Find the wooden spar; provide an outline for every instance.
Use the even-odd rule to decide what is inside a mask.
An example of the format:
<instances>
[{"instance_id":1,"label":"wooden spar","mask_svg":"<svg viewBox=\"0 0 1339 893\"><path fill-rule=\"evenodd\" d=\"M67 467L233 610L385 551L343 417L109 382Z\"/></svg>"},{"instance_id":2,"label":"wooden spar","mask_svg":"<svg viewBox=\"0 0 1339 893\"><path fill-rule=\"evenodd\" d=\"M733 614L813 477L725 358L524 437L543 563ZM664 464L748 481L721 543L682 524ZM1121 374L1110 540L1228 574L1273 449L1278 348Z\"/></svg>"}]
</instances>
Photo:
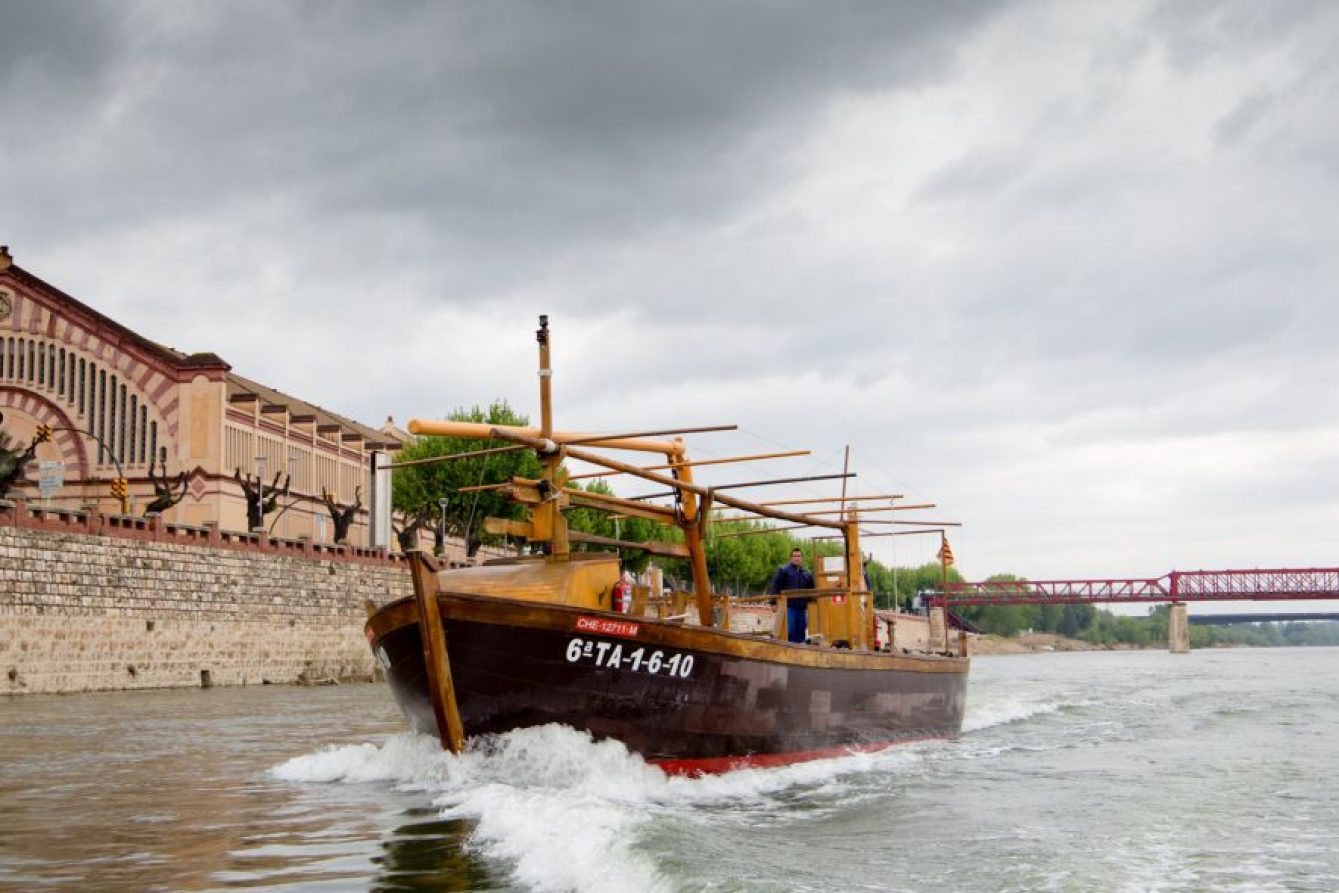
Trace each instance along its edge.
<instances>
[{"instance_id":1,"label":"wooden spar","mask_svg":"<svg viewBox=\"0 0 1339 893\"><path fill-rule=\"evenodd\" d=\"M713 465L810 455L811 450L796 450L790 451L749 455L703 460L694 460L682 463L677 467L697 467ZM603 470L601 471L571 475L568 480L576 480L605 477L618 475L624 472ZM653 471L671 469L677 466L673 464L658 464L660 465L641 466L646 470Z\"/></svg>"},{"instance_id":2,"label":"wooden spar","mask_svg":"<svg viewBox=\"0 0 1339 893\"><path fill-rule=\"evenodd\" d=\"M542 438L542 428L513 426L499 426L485 423L460 422L445 420L431 420L411 419L408 423L408 430L415 435L459 437L486 441L492 438L492 432L500 430L530 438ZM604 440L599 443L600 449L614 449L647 452L669 455L675 448L674 441L637 438L628 438L619 440ZM588 432L553 431L548 439L560 445L569 441L596 436Z\"/></svg>"},{"instance_id":3,"label":"wooden spar","mask_svg":"<svg viewBox=\"0 0 1339 893\"><path fill-rule=\"evenodd\" d=\"M898 525L919 526L958 527L962 526L962 522L955 522L932 520L915 520L917 521L905 520L870 519L860 522L864 524Z\"/></svg>"},{"instance_id":4,"label":"wooden spar","mask_svg":"<svg viewBox=\"0 0 1339 893\"><path fill-rule=\"evenodd\" d=\"M803 482L809 482L851 477L855 477L854 473L848 474L837 474L806 476L790 478L770 479L765 480L718 485L714 485L711 489L715 491ZM674 491L660 493L648 494L630 498L636 500L645 500L674 495Z\"/></svg>"},{"instance_id":5,"label":"wooden spar","mask_svg":"<svg viewBox=\"0 0 1339 893\"><path fill-rule=\"evenodd\" d=\"M461 753L465 744L465 736L454 690L446 648L446 639L437 598L437 568L423 551L415 549L408 553L417 609L429 693L437 723L441 745L451 753Z\"/></svg>"},{"instance_id":6,"label":"wooden spar","mask_svg":"<svg viewBox=\"0 0 1339 893\"><path fill-rule=\"evenodd\" d=\"M811 454L807 449L769 454L761 454L710 460L690 461L678 466L671 464L640 466L645 471L672 469L676 467L692 467L804 455ZM631 472L607 469L602 471L570 475L568 481L580 480L626 474ZM457 488L457 492L484 492L505 488L507 483L494 483ZM770 481L747 485L725 485L730 486L748 486L830 479L836 475ZM759 503L767 506L808 503L829 502L833 499L819 499L793 500ZM874 497L848 497L848 502L857 500L899 498L895 496L878 496ZM636 498L643 499L672 495L671 491L663 494L654 494ZM919 507L933 507L932 503ZM477 453L460 455L479 455L482 451ZM527 445L516 448L532 448ZM523 431L528 429L512 429L518 431Z\"/></svg>"},{"instance_id":7,"label":"wooden spar","mask_svg":"<svg viewBox=\"0 0 1339 893\"><path fill-rule=\"evenodd\" d=\"M567 494L573 504L610 511L615 509L626 515L665 524L675 524L677 516L673 508L649 505L635 502L611 495L565 488L563 492Z\"/></svg>"},{"instance_id":8,"label":"wooden spar","mask_svg":"<svg viewBox=\"0 0 1339 893\"><path fill-rule=\"evenodd\" d=\"M675 524L677 517L675 510L671 507L631 501L614 495L565 487L561 490L570 503L606 511L617 511L626 515L665 524ZM489 489L506 490L511 498L518 502L534 506L540 504L542 498L538 491L541 481L517 477L508 481L493 485L489 485ZM477 488L461 488L460 492Z\"/></svg>"},{"instance_id":9,"label":"wooden spar","mask_svg":"<svg viewBox=\"0 0 1339 893\"><path fill-rule=\"evenodd\" d=\"M500 482L491 484L462 487L457 489L457 493L474 492L483 492L503 489L509 486L509 482Z\"/></svg>"},{"instance_id":10,"label":"wooden spar","mask_svg":"<svg viewBox=\"0 0 1339 893\"><path fill-rule=\"evenodd\" d=\"M935 534L940 532L940 528L928 528L919 530L905 531L886 531L876 532L862 531L860 536L864 539L880 537L901 536L928 534ZM837 535L813 537L817 540L834 540L844 538ZM718 536L747 535L744 533L715 534ZM793 529L791 528L772 528L776 529Z\"/></svg>"},{"instance_id":11,"label":"wooden spar","mask_svg":"<svg viewBox=\"0 0 1339 893\"><path fill-rule=\"evenodd\" d=\"M708 488L693 484L689 479L677 481L650 473L640 472L629 468L628 473L650 480L675 486L687 493L704 496L711 492L714 500L741 510L753 512L764 516L810 526L820 526L842 529L839 523L771 509L738 498L715 492L715 488ZM573 457L594 463L613 461L595 454L573 455ZM568 450L570 456L574 451Z\"/></svg>"},{"instance_id":12,"label":"wooden spar","mask_svg":"<svg viewBox=\"0 0 1339 893\"><path fill-rule=\"evenodd\" d=\"M519 451L527 448L520 445L510 445L508 446L435 456L379 466L384 469L392 469L431 464L489 455Z\"/></svg>"},{"instance_id":13,"label":"wooden spar","mask_svg":"<svg viewBox=\"0 0 1339 893\"><path fill-rule=\"evenodd\" d=\"M884 506L869 508L851 508L846 510L845 514L853 514L861 516L869 514L893 511L916 510L937 507L936 504L920 504L918 505L892 506ZM746 516L733 516L731 517L720 517L712 519L718 523L736 521L753 520ZM814 516L839 515L844 513L840 510L824 510L822 511L812 511L807 513Z\"/></svg>"},{"instance_id":14,"label":"wooden spar","mask_svg":"<svg viewBox=\"0 0 1339 893\"><path fill-rule=\"evenodd\" d=\"M774 509L716 492L712 489L683 480L678 480L600 455L581 448L566 448L562 451L571 458L611 468L624 473L700 496L704 496L711 492L715 501L757 514L806 526L816 526L839 530L843 529L841 522L815 518ZM545 448L543 441L502 427L493 427L492 437L526 444L537 449Z\"/></svg>"},{"instance_id":15,"label":"wooden spar","mask_svg":"<svg viewBox=\"0 0 1339 893\"><path fill-rule=\"evenodd\" d=\"M737 430L739 426L731 424L710 426L656 430L604 435L587 435L563 441L564 443L574 445L604 445L606 441L614 441L655 436L678 435L689 433L705 433Z\"/></svg>"},{"instance_id":16,"label":"wooden spar","mask_svg":"<svg viewBox=\"0 0 1339 893\"><path fill-rule=\"evenodd\" d=\"M767 506L807 504L837 502L838 498L830 497L812 498L771 501L760 503ZM902 494L886 494L884 495L856 496L849 496L845 498L846 502L877 500L890 500L904 498Z\"/></svg>"},{"instance_id":17,"label":"wooden spar","mask_svg":"<svg viewBox=\"0 0 1339 893\"><path fill-rule=\"evenodd\" d=\"M650 541L642 542L629 541L575 531L569 531L569 539L573 542L639 550L654 555L675 558L690 558L688 547L682 544Z\"/></svg>"},{"instance_id":18,"label":"wooden spar","mask_svg":"<svg viewBox=\"0 0 1339 893\"><path fill-rule=\"evenodd\" d=\"M746 530L715 532L711 535L715 538L726 538L755 535L784 531L801 529L811 526L806 524L754 528ZM829 538L841 538L839 535ZM825 540L830 537L820 537Z\"/></svg>"}]
</instances>

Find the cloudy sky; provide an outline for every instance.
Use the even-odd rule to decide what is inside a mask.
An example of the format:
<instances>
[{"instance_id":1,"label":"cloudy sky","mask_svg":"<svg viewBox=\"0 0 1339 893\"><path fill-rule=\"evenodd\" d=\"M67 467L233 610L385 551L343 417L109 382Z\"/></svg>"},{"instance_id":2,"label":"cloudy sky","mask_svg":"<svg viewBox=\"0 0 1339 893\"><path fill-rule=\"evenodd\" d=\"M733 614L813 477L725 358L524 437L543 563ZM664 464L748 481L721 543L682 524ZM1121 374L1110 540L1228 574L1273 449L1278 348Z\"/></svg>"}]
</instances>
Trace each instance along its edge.
<instances>
[{"instance_id":1,"label":"cloudy sky","mask_svg":"<svg viewBox=\"0 0 1339 893\"><path fill-rule=\"evenodd\" d=\"M0 1L0 236L20 265L143 334L186 351L216 351L240 373L373 425L501 398L536 416L534 326L539 312L552 316L559 426L602 431L736 422L741 431L692 440L701 457L806 446L814 456L705 474L711 482L837 471L849 442L860 494L899 492L966 526L952 540L968 579L1006 570L1034 577L1156 576L1173 569L1334 565L1339 518L1339 238L1339 5L1324 2L704 3L99 3ZM866 541L884 561L921 562L934 554L929 536ZM811 484L802 495L835 493L835 485Z\"/></svg>"}]
</instances>

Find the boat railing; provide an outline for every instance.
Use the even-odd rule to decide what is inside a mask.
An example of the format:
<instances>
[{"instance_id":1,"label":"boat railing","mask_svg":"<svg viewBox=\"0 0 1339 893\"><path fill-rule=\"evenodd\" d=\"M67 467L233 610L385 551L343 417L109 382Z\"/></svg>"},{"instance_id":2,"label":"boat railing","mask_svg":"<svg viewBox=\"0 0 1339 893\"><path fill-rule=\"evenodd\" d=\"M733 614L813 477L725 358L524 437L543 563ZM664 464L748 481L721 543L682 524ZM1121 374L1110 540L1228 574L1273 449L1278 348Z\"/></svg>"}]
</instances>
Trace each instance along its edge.
<instances>
[{"instance_id":1,"label":"boat railing","mask_svg":"<svg viewBox=\"0 0 1339 893\"><path fill-rule=\"evenodd\" d=\"M792 598L814 598L825 599L864 594L848 588L828 588L826 589L809 589L783 590L779 593L748 596L729 597L732 603L753 603L766 601L785 600Z\"/></svg>"}]
</instances>

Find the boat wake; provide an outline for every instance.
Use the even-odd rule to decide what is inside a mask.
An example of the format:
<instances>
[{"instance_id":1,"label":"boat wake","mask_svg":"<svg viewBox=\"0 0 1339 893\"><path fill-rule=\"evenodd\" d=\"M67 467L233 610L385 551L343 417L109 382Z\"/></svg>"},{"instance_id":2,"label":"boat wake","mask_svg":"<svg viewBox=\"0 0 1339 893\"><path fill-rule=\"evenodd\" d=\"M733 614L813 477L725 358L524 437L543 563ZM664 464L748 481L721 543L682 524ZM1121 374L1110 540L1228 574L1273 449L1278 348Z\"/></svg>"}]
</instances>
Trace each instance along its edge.
<instances>
[{"instance_id":1,"label":"boat wake","mask_svg":"<svg viewBox=\"0 0 1339 893\"><path fill-rule=\"evenodd\" d=\"M466 819L474 825L466 846L474 853L500 865L518 883L533 890L668 890L676 887L644 846L649 838L700 831L702 823L753 824L813 818L879 789L866 780L871 772L900 773L924 760L920 745L767 769L748 769L697 778L668 776L612 740L595 742L587 734L553 724L481 739L460 755L445 754L432 736L398 734L379 744L332 746L288 761L269 770L273 778L297 783L390 784L403 791L426 791L444 818Z\"/></svg>"},{"instance_id":2,"label":"boat wake","mask_svg":"<svg viewBox=\"0 0 1339 893\"><path fill-rule=\"evenodd\" d=\"M942 759L944 744L931 742L774 768L752 768L697 778L667 775L613 740L598 741L565 726L549 725L475 739L462 755L446 754L433 737L406 733L389 737L383 743L333 746L295 758L269 770L275 779L308 784L388 784L404 791L424 791L444 818L465 819L473 826L465 846L527 888L537 890L667 890L675 888L668 867L652 855L676 837L710 836L709 827L732 826L755 827L810 820L851 807L864 798L889 796L888 780L924 772L928 759ZM971 732L1057 712L1069 704L1019 693L968 711L964 732Z\"/></svg>"},{"instance_id":3,"label":"boat wake","mask_svg":"<svg viewBox=\"0 0 1339 893\"><path fill-rule=\"evenodd\" d=\"M1070 706L1078 706L1078 704L1031 693L996 698L981 706L969 705L961 728L964 733L976 732L995 726L1017 722L1039 716L1052 714Z\"/></svg>"}]
</instances>

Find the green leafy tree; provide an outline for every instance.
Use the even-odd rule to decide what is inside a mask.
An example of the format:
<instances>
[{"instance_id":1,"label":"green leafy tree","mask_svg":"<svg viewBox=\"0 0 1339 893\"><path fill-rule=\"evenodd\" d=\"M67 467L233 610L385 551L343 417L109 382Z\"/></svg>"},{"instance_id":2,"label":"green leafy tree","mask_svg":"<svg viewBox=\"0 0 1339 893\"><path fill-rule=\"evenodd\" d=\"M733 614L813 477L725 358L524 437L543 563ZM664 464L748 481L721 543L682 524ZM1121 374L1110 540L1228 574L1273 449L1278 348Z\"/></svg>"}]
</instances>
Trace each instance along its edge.
<instances>
[{"instance_id":1,"label":"green leafy tree","mask_svg":"<svg viewBox=\"0 0 1339 893\"><path fill-rule=\"evenodd\" d=\"M874 595L876 609L888 609L894 607L895 590L894 577L892 570L876 560L871 560L866 567L870 588Z\"/></svg>"},{"instance_id":2,"label":"green leafy tree","mask_svg":"<svg viewBox=\"0 0 1339 893\"><path fill-rule=\"evenodd\" d=\"M410 517L427 510L440 517L439 500L446 498L445 526L447 534L465 539L468 553L473 556L481 544L498 542L500 538L483 533L483 520L489 516L516 519L525 517L524 508L510 501L499 491L460 493L461 488L508 481L513 477L539 478L541 471L539 461L530 449L482 456L397 469L393 475L392 502L395 509ZM465 438L428 436L416 438L396 455L396 462L468 452L506 444ZM449 420L508 426L527 426L527 418L514 412L504 400L497 400L485 409L478 406L457 409L448 416Z\"/></svg>"},{"instance_id":3,"label":"green leafy tree","mask_svg":"<svg viewBox=\"0 0 1339 893\"><path fill-rule=\"evenodd\" d=\"M1040 629L1041 606L1022 604L1017 605L989 605L965 606L957 610L983 632L1003 636L1015 636L1025 631ZM1016 575L1001 573L988 577L987 582L1011 583L1025 581Z\"/></svg>"}]
</instances>

